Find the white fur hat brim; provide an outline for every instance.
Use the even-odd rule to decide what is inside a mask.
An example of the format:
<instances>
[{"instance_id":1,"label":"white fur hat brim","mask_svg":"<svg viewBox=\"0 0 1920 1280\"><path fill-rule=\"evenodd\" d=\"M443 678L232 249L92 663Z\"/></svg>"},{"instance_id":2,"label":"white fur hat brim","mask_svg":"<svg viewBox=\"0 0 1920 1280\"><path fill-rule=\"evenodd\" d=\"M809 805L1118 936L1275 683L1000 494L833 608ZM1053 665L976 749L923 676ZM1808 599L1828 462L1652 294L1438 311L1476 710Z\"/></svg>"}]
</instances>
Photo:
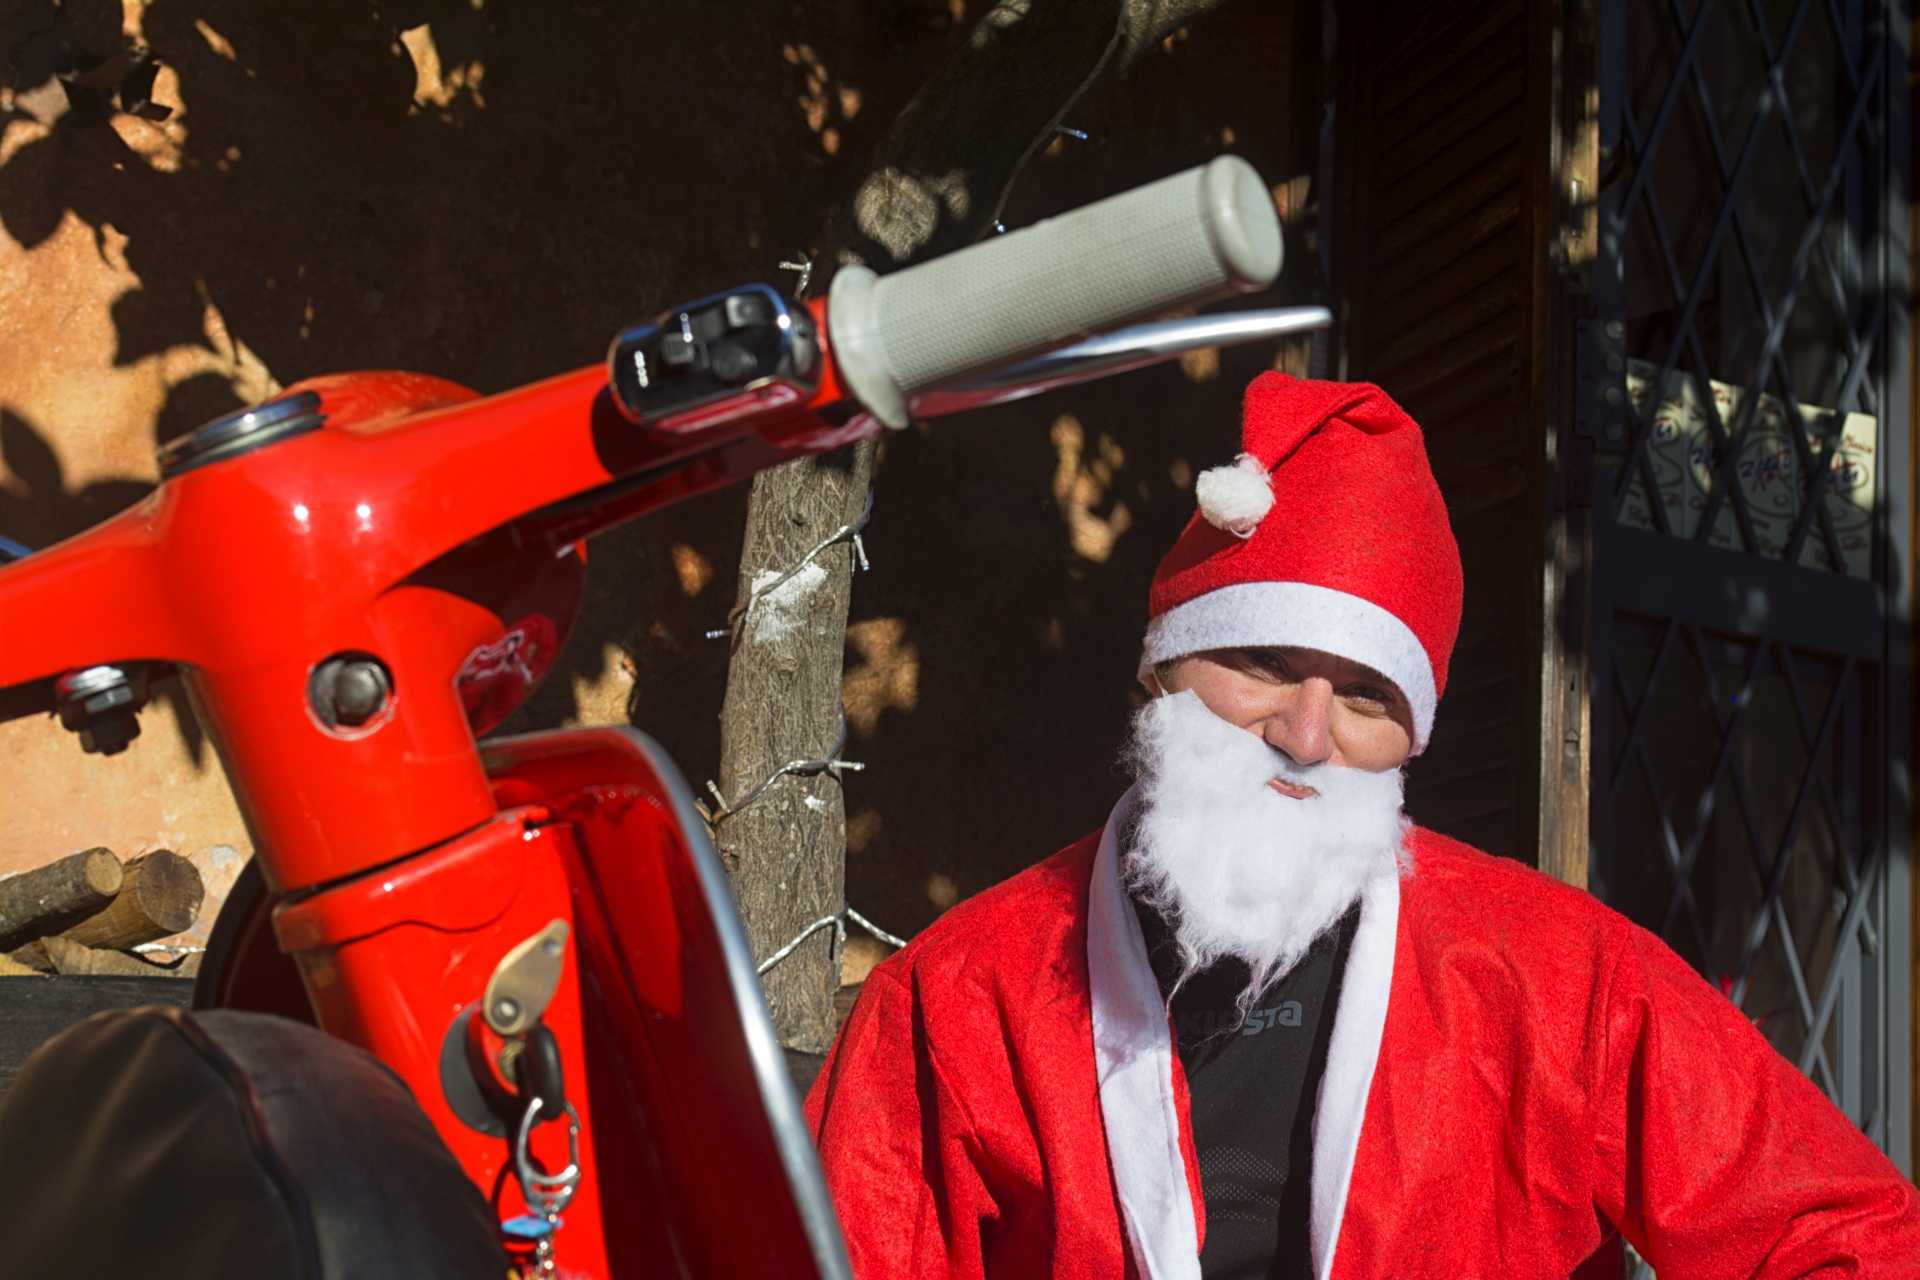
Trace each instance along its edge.
<instances>
[{"instance_id":1,"label":"white fur hat brim","mask_svg":"<svg viewBox=\"0 0 1920 1280\"><path fill-rule=\"evenodd\" d=\"M1435 682L1427 654L1412 630L1393 613L1358 596L1305 582L1253 581L1217 588L1164 612L1149 624L1139 671L1142 678L1157 664L1195 653L1232 648L1298 647L1319 650L1365 665L1393 682L1409 702L1413 720L1415 755L1423 750L1430 738L1437 705Z\"/></svg>"}]
</instances>

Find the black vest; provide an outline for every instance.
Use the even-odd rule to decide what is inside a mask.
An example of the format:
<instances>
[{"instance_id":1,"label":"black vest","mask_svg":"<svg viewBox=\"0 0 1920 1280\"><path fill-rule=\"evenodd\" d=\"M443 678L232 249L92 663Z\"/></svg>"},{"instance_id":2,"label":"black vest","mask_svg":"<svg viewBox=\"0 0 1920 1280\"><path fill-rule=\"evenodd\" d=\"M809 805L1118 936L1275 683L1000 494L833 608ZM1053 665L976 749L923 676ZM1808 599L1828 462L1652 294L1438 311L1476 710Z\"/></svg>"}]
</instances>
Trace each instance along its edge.
<instances>
[{"instance_id":1,"label":"black vest","mask_svg":"<svg viewBox=\"0 0 1920 1280\"><path fill-rule=\"evenodd\" d=\"M1189 1086L1192 1135L1199 1165L1206 1227L1200 1262L1204 1280L1310 1279L1309 1225L1313 1113L1358 910L1356 905L1242 1018L1235 1001L1250 977L1245 963L1231 958L1187 978L1169 1007L1177 1049ZM1164 997L1179 972L1179 958L1169 927L1155 911L1135 903L1150 957Z\"/></svg>"}]
</instances>

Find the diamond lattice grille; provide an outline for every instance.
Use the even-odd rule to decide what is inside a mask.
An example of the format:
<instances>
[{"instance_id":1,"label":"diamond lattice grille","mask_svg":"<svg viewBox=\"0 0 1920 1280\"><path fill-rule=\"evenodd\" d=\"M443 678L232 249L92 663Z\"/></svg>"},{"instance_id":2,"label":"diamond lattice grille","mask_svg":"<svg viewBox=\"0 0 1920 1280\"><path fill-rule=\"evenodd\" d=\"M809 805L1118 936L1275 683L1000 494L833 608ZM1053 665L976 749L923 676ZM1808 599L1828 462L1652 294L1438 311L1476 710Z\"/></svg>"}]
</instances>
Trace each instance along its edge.
<instances>
[{"instance_id":1,"label":"diamond lattice grille","mask_svg":"<svg viewBox=\"0 0 1920 1280\"><path fill-rule=\"evenodd\" d=\"M1633 0L1603 7L1601 110L1612 151L1602 154L1602 259L1619 271L1600 277L1607 386L1592 435L1599 443L1596 554L1593 800L1595 885L1607 901L1662 937L1724 991L1780 1053L1809 1075L1876 1143L1888 1144L1888 1001L1904 997L1880 950L1890 917L1887 827L1903 793L1893 789L1878 587L1892 573L1875 504L1888 358L1880 343L1892 305L1881 255L1888 178L1889 12L1883 0ZM1636 528L1725 550L1676 549ZM1803 599L1817 584L1831 608L1815 617Z\"/></svg>"},{"instance_id":2,"label":"diamond lattice grille","mask_svg":"<svg viewBox=\"0 0 1920 1280\"><path fill-rule=\"evenodd\" d=\"M1868 908L1882 867L1869 840L1857 756L1871 741L1864 694L1871 671L1850 659L1826 657L1761 639L1718 636L1681 622L1621 616L1616 619L1613 749L1606 781L1614 815L1615 848L1648 851L1609 887L1613 904L1658 934L1722 987L1780 1051L1843 1103L1858 1092L1847 1078L1837 1011L1860 952L1876 950Z\"/></svg>"},{"instance_id":3,"label":"diamond lattice grille","mask_svg":"<svg viewBox=\"0 0 1920 1280\"><path fill-rule=\"evenodd\" d=\"M1873 436L1879 413L1872 367L1880 310L1866 262L1884 128L1883 7L1811 0L1739 3L1633 0L1627 14L1628 82L1618 104L1620 148L1607 182L1609 222L1625 271L1626 345L1636 371L1625 408L1625 430L1609 441L1623 453L1611 500L1616 519L1766 557L1866 574L1870 571Z\"/></svg>"},{"instance_id":4,"label":"diamond lattice grille","mask_svg":"<svg viewBox=\"0 0 1920 1280\"><path fill-rule=\"evenodd\" d=\"M1607 889L1610 903L1661 936L1723 990L1780 1053L1810 1075L1876 1142L1886 1140L1864 1076L1879 1024L1871 976L1880 943L1873 921L1884 909L1885 851L1876 842L1861 757L1875 748L1874 671L1869 665L1760 638L1719 635L1684 622L1622 613L1614 618L1615 659L1611 684L1612 745L1600 794L1612 811L1616 870Z\"/></svg>"}]
</instances>

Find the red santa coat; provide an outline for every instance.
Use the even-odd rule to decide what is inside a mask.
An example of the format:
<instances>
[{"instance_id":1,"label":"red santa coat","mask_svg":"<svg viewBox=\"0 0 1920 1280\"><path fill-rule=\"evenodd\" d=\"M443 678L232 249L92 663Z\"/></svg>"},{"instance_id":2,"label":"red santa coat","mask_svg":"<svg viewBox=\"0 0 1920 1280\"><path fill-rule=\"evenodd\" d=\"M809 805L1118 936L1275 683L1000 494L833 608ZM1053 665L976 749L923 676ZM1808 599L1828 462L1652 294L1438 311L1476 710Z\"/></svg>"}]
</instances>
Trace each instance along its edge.
<instances>
[{"instance_id":1,"label":"red santa coat","mask_svg":"<svg viewBox=\"0 0 1920 1280\"><path fill-rule=\"evenodd\" d=\"M1310 1233L1317 1278L1567 1277L1615 1225L1665 1277L1920 1276L1920 1193L1733 1007L1656 939L1581 892L1427 831L1413 831L1408 874L1380 879L1364 896L1315 1111ZM1137 923L1120 887L1109 827L955 909L872 974L807 1103L857 1276L1196 1277L1204 1220L1181 1068Z\"/></svg>"}]
</instances>

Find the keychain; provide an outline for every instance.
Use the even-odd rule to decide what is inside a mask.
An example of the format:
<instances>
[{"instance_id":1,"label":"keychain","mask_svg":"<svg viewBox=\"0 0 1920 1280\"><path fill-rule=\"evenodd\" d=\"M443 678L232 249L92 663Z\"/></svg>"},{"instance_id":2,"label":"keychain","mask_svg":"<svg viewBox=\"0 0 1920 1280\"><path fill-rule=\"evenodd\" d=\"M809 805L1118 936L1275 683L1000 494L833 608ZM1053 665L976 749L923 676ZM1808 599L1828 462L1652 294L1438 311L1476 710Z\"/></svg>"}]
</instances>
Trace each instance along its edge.
<instances>
[{"instance_id":1,"label":"keychain","mask_svg":"<svg viewBox=\"0 0 1920 1280\"><path fill-rule=\"evenodd\" d=\"M581 1176L578 1115L571 1103L561 1103L568 1133L568 1164L557 1174L545 1174L534 1164L530 1150L530 1137L543 1108L541 1094L535 1091L530 1098L514 1143L514 1169L530 1211L501 1223L503 1233L514 1239L533 1242L535 1275L550 1277L556 1273L553 1236L562 1225L561 1214L575 1193Z\"/></svg>"}]
</instances>

